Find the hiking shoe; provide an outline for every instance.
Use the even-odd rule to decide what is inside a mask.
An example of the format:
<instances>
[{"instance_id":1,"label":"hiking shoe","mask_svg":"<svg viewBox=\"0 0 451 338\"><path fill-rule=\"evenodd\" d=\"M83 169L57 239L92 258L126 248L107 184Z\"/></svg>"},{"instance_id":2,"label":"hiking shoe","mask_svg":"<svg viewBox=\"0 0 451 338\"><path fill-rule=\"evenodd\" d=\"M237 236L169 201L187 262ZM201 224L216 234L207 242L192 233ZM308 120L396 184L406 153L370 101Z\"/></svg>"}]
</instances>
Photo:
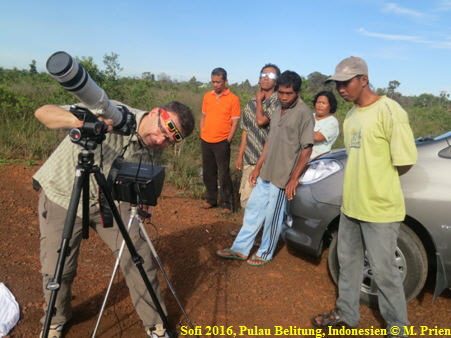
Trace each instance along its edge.
<instances>
[{"instance_id":1,"label":"hiking shoe","mask_svg":"<svg viewBox=\"0 0 451 338\"><path fill-rule=\"evenodd\" d=\"M169 335L167 334L165 329L163 325L161 324L156 324L155 326L150 328L146 331L147 337L148 338L169 338Z\"/></svg>"},{"instance_id":2,"label":"hiking shoe","mask_svg":"<svg viewBox=\"0 0 451 338\"><path fill-rule=\"evenodd\" d=\"M207 202L206 202L202 204L201 207L201 208L206 209L210 209L218 207L216 206L218 205L214 205Z\"/></svg>"},{"instance_id":3,"label":"hiking shoe","mask_svg":"<svg viewBox=\"0 0 451 338\"><path fill-rule=\"evenodd\" d=\"M48 338L59 338L62 336L63 326L64 325L51 325L49 329L49 333ZM42 338L43 333L43 329L40 334L40 338Z\"/></svg>"},{"instance_id":4,"label":"hiking shoe","mask_svg":"<svg viewBox=\"0 0 451 338\"><path fill-rule=\"evenodd\" d=\"M229 208L222 208L221 213L225 215L228 215L233 213L233 211Z\"/></svg>"}]
</instances>

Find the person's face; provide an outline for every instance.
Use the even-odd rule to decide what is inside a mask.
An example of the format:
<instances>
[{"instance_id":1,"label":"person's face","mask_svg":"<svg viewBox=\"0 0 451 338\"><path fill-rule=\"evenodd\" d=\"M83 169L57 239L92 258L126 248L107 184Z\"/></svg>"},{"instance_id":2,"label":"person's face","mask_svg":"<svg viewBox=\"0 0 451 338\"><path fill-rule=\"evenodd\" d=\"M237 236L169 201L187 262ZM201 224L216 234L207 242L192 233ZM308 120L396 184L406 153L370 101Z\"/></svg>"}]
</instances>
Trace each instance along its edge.
<instances>
[{"instance_id":1,"label":"person's face","mask_svg":"<svg viewBox=\"0 0 451 338\"><path fill-rule=\"evenodd\" d=\"M296 100L299 94L295 92L292 86L287 87L285 86L280 85L278 89L278 97L281 103L282 108L287 108L291 106Z\"/></svg>"},{"instance_id":2,"label":"person's face","mask_svg":"<svg viewBox=\"0 0 451 338\"><path fill-rule=\"evenodd\" d=\"M317 99L315 106L315 114L320 117L322 117L327 116L330 112L330 105L329 100L327 96L319 96Z\"/></svg>"},{"instance_id":3,"label":"person's face","mask_svg":"<svg viewBox=\"0 0 451 338\"><path fill-rule=\"evenodd\" d=\"M138 132L143 140L146 146L153 149L159 149L164 148L175 143L174 136L175 132L169 130L167 125L163 119L160 112L160 108L154 108L150 113L143 117L140 124L138 128ZM176 114L168 111L169 116L172 121L176 126L179 131L181 131L181 125L179 120Z\"/></svg>"},{"instance_id":4,"label":"person's face","mask_svg":"<svg viewBox=\"0 0 451 338\"><path fill-rule=\"evenodd\" d=\"M216 94L220 94L224 91L226 90L226 85L227 81L223 79L222 75L212 75L211 78L211 82L216 93Z\"/></svg>"},{"instance_id":5,"label":"person's face","mask_svg":"<svg viewBox=\"0 0 451 338\"><path fill-rule=\"evenodd\" d=\"M260 87L264 90L268 91L273 89L274 88L276 84L276 80L271 79L268 77L263 77L259 79L259 81ZM277 74L277 70L271 67L269 67L263 69L262 73L272 73Z\"/></svg>"},{"instance_id":6,"label":"person's face","mask_svg":"<svg viewBox=\"0 0 451 338\"><path fill-rule=\"evenodd\" d=\"M349 102L353 102L357 101L360 97L366 84L367 84L368 80L367 75L357 76L347 81L336 81L336 89L340 96L345 100Z\"/></svg>"}]
</instances>

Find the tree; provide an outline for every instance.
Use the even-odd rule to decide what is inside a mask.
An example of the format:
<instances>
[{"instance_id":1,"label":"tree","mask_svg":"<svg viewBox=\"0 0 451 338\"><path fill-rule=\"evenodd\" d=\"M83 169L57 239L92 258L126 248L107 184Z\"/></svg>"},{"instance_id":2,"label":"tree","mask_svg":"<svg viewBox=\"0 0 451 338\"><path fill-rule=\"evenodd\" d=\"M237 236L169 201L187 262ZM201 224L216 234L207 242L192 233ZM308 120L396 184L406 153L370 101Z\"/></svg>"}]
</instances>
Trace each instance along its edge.
<instances>
[{"instance_id":1,"label":"tree","mask_svg":"<svg viewBox=\"0 0 451 338\"><path fill-rule=\"evenodd\" d=\"M30 69L29 72L31 74L37 74L36 62L37 61L33 59L31 63L32 64L29 64Z\"/></svg>"},{"instance_id":2,"label":"tree","mask_svg":"<svg viewBox=\"0 0 451 338\"><path fill-rule=\"evenodd\" d=\"M387 90L387 95L392 98L397 94L400 95L400 94L395 92L398 87L399 87L401 83L400 82L396 80L393 80L389 82Z\"/></svg>"},{"instance_id":3,"label":"tree","mask_svg":"<svg viewBox=\"0 0 451 338\"><path fill-rule=\"evenodd\" d=\"M123 69L120 65L118 61L119 55L113 52L112 51L110 55L106 54L105 54L103 58L103 62L106 68L105 70L105 74L108 79L113 80L117 80L119 76L118 75Z\"/></svg>"},{"instance_id":4,"label":"tree","mask_svg":"<svg viewBox=\"0 0 451 338\"><path fill-rule=\"evenodd\" d=\"M430 108L436 105L438 99L434 95L425 93L424 93L415 98L414 105L415 107L426 108Z\"/></svg>"},{"instance_id":5,"label":"tree","mask_svg":"<svg viewBox=\"0 0 451 338\"><path fill-rule=\"evenodd\" d=\"M324 83L327 79L329 77L317 71L315 71L307 76L307 80L309 85L309 89L310 93L314 94L324 88Z\"/></svg>"},{"instance_id":6,"label":"tree","mask_svg":"<svg viewBox=\"0 0 451 338\"><path fill-rule=\"evenodd\" d=\"M450 95L451 94L447 93L447 91L441 91L440 94L440 101L446 103L449 99Z\"/></svg>"},{"instance_id":7,"label":"tree","mask_svg":"<svg viewBox=\"0 0 451 338\"><path fill-rule=\"evenodd\" d=\"M243 92L249 94L254 94L255 92L255 90L250 83L248 79L242 82L242 83L238 85L238 89Z\"/></svg>"},{"instance_id":8,"label":"tree","mask_svg":"<svg viewBox=\"0 0 451 338\"><path fill-rule=\"evenodd\" d=\"M92 56L88 56L90 57L83 57L79 58L77 57L75 58L79 65L83 67L88 73L95 82L100 85L104 82L104 74L99 69L97 65L95 64Z\"/></svg>"},{"instance_id":9,"label":"tree","mask_svg":"<svg viewBox=\"0 0 451 338\"><path fill-rule=\"evenodd\" d=\"M163 72L157 75L157 80L163 83L172 83L171 77L167 74Z\"/></svg>"},{"instance_id":10,"label":"tree","mask_svg":"<svg viewBox=\"0 0 451 338\"><path fill-rule=\"evenodd\" d=\"M196 88L203 84L202 83L198 81L197 80L195 76L194 76L188 81L189 85L193 87L194 88Z\"/></svg>"},{"instance_id":11,"label":"tree","mask_svg":"<svg viewBox=\"0 0 451 338\"><path fill-rule=\"evenodd\" d=\"M153 73L149 72L143 72L142 75L142 79L153 81L155 81L155 75Z\"/></svg>"}]
</instances>

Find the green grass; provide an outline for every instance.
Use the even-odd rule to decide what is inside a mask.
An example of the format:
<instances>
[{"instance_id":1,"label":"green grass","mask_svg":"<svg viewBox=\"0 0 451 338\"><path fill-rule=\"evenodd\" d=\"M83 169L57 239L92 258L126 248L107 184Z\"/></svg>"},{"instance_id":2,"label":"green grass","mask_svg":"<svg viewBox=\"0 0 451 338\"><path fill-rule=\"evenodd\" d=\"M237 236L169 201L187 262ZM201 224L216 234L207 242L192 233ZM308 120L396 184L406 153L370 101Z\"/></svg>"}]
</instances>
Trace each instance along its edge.
<instances>
[{"instance_id":1,"label":"green grass","mask_svg":"<svg viewBox=\"0 0 451 338\"><path fill-rule=\"evenodd\" d=\"M17 158L29 165L34 165L48 157L66 134L61 131L47 130L34 117L34 110L47 103L61 105L78 101L47 75L42 73L33 76L24 71L6 71L0 67L0 118L1 122L0 135L0 164L10 164ZM176 147L167 149L164 153L162 160L167 169L167 180L177 187L196 197L202 197L205 192L201 172L201 154L199 132L198 128L203 97L209 86L201 88L195 83L175 83L134 78L121 78L114 83L105 84L111 98L124 102L139 109L148 110L165 102L177 100L186 104L193 110L196 120L196 128L192 136ZM451 102L445 97L439 98L429 94L424 94L417 97L401 97L403 107L407 110L415 137L430 135L438 135L451 130ZM234 167L242 132L239 129L232 144L231 171L236 197L241 175ZM230 87L240 98L242 108L254 95L255 89L246 84L240 85L235 84ZM352 105L337 97L339 105L335 115L342 126L347 111ZM302 92L301 97L310 106L314 93L308 92L308 82L302 87L307 88L307 92ZM342 133L333 148L343 148Z\"/></svg>"}]
</instances>

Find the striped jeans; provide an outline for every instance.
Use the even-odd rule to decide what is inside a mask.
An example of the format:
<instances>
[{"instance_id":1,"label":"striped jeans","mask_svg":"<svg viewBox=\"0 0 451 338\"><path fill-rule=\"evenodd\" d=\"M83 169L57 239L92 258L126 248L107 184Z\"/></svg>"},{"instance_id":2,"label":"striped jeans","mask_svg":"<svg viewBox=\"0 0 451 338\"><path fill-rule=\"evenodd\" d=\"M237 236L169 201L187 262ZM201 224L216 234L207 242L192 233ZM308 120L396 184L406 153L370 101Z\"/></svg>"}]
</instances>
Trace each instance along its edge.
<instances>
[{"instance_id":1,"label":"striped jeans","mask_svg":"<svg viewBox=\"0 0 451 338\"><path fill-rule=\"evenodd\" d=\"M264 226L261 245L256 255L266 260L271 260L277 245L280 235L282 223L285 215L287 202L284 189L280 189L269 182L258 178L257 184L253 189L246 206L242 227L231 248L232 250L248 256L257 235L264 222Z\"/></svg>"}]
</instances>

